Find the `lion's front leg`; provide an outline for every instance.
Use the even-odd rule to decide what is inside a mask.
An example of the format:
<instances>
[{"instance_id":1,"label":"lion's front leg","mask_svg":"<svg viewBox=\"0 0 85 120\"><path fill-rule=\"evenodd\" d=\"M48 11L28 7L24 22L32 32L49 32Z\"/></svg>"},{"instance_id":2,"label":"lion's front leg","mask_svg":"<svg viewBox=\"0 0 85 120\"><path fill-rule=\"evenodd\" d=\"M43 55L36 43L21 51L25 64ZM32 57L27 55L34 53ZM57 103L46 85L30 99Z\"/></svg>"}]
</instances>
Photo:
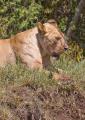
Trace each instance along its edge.
<instances>
[{"instance_id":1,"label":"lion's front leg","mask_svg":"<svg viewBox=\"0 0 85 120\"><path fill-rule=\"evenodd\" d=\"M67 80L71 80L70 76L67 75L63 73L59 73L53 72L52 75L52 79L57 80L64 80L62 81Z\"/></svg>"},{"instance_id":2,"label":"lion's front leg","mask_svg":"<svg viewBox=\"0 0 85 120\"><path fill-rule=\"evenodd\" d=\"M50 65L52 67L51 65L53 64L52 64L49 56L47 56L43 58L43 65L45 69L47 74L49 75L50 77L55 80L69 80L72 79L68 75L65 74L63 70L58 68L58 69L54 70L55 68L50 68ZM51 70L53 71L51 72ZM53 69L53 70L52 69Z\"/></svg>"},{"instance_id":3,"label":"lion's front leg","mask_svg":"<svg viewBox=\"0 0 85 120\"><path fill-rule=\"evenodd\" d=\"M48 55L43 57L42 58L42 62L43 68L47 69L48 70L50 65L51 65L50 55L49 57Z\"/></svg>"},{"instance_id":4,"label":"lion's front leg","mask_svg":"<svg viewBox=\"0 0 85 120\"><path fill-rule=\"evenodd\" d=\"M54 80L63 80L61 81L68 80L66 81L71 80L70 76L65 74L65 73L60 71L58 72L53 72L46 70L46 74L48 74L48 76Z\"/></svg>"}]
</instances>

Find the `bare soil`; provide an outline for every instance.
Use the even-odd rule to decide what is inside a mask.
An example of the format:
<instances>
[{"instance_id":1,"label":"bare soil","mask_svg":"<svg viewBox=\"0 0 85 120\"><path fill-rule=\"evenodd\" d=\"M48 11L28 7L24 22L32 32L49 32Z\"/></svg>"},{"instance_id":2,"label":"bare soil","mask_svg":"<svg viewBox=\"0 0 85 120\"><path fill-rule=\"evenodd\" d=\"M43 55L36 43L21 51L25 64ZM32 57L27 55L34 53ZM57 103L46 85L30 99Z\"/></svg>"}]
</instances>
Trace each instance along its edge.
<instances>
[{"instance_id":1,"label":"bare soil","mask_svg":"<svg viewBox=\"0 0 85 120\"><path fill-rule=\"evenodd\" d=\"M37 85L28 84L23 86L12 88L7 88L6 93L3 98L3 99L0 100L0 106L2 107L6 107L9 109L10 113L10 115L6 118L4 119L9 120L15 120L15 116L16 118L16 120L85 120L85 93L81 91L76 87L75 87L74 83L63 83L55 87L50 87L46 88L35 86ZM3 113L0 109L0 120L5 120L3 119L4 115Z\"/></svg>"}]
</instances>

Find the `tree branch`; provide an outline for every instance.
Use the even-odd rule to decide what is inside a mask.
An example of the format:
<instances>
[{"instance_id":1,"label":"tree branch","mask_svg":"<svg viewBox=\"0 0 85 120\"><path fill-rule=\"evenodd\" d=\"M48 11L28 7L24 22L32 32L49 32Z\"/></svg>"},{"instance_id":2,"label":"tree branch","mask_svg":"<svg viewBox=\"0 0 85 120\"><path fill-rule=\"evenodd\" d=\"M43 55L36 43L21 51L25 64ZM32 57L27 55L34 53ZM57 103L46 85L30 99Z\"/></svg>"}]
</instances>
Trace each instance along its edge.
<instances>
[{"instance_id":1,"label":"tree branch","mask_svg":"<svg viewBox=\"0 0 85 120\"><path fill-rule=\"evenodd\" d=\"M76 9L75 14L72 20L72 22L71 22L67 31L67 35L66 33L67 37L67 39L70 38L71 40L73 30L76 24L78 24L80 19L81 15L82 12L85 7L85 0L81 0L77 8Z\"/></svg>"}]
</instances>

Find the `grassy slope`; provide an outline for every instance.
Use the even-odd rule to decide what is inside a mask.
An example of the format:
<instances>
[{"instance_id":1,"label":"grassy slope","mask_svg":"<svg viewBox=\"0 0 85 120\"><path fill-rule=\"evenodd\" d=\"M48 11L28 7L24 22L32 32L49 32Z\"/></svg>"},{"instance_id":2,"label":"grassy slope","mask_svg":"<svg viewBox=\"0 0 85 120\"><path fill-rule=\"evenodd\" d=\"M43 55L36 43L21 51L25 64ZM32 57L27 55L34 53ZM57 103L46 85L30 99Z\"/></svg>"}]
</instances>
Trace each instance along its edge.
<instances>
[{"instance_id":1,"label":"grassy slope","mask_svg":"<svg viewBox=\"0 0 85 120\"><path fill-rule=\"evenodd\" d=\"M0 120L9 120L9 119L17 120L21 119L22 120L22 118L19 118L19 116L13 114L13 113L12 109L11 111L9 105L8 106L7 101L11 101L8 103L12 104L12 106L18 106L18 104L21 104L21 96L19 96L16 94L15 94L12 96L9 95L13 94L12 91L14 89L18 91L22 90L20 93L21 94L24 89L25 86L29 86L30 89L30 86L33 90L37 90L35 89L39 88L39 91L42 87L45 91L50 91L49 87L50 88L59 89L62 87L63 92L64 90L68 91L72 89L73 90L74 88L80 90L78 91L83 91L82 94L84 94L85 90L85 60L84 60L79 63L73 61L65 58L61 59L53 63L53 68L51 65L50 69L54 69L58 68L63 69L65 73L69 74L72 78L73 79L73 83L66 84L62 83L59 81L55 81L50 78L49 75L46 74L44 70L40 71L35 70L30 70L26 68L22 65L20 64L12 66L8 66L4 69L0 69ZM24 102L23 100L23 104L25 104ZM33 93L34 94L33 96L35 96L35 94ZM32 96L30 97L34 98ZM31 92L33 92L32 90ZM60 102L59 104L61 104ZM20 90L19 89L20 87ZM11 100L10 99L11 97ZM72 99L73 101L73 98ZM10 118L9 117L10 116Z\"/></svg>"}]
</instances>

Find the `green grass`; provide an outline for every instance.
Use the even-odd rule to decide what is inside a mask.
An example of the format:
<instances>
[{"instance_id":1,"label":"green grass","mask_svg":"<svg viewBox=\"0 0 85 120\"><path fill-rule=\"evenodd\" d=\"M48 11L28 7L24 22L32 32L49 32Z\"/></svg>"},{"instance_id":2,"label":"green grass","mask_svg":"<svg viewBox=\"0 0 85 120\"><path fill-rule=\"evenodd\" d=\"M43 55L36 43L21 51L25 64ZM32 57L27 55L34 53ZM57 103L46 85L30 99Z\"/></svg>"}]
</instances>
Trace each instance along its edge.
<instances>
[{"instance_id":1,"label":"green grass","mask_svg":"<svg viewBox=\"0 0 85 120\"><path fill-rule=\"evenodd\" d=\"M6 87L8 86L12 86L21 85L31 82L33 84L35 84L39 86L42 85L45 87L46 85L46 87L51 85L51 86L56 84L57 83L59 82L52 80L46 72L45 70L31 70L22 65L23 64L18 63L17 65L12 65L14 66L8 65L8 66L4 68L0 68L0 88L2 88L6 86ZM51 70L56 71L57 68L59 68L63 70L66 74L70 75L73 80L81 86L79 87L83 87L85 90L85 60L84 60L80 62L79 63L72 60L67 59L63 57L62 59L62 57L57 61L53 62L53 65L51 66L50 67Z\"/></svg>"}]
</instances>

